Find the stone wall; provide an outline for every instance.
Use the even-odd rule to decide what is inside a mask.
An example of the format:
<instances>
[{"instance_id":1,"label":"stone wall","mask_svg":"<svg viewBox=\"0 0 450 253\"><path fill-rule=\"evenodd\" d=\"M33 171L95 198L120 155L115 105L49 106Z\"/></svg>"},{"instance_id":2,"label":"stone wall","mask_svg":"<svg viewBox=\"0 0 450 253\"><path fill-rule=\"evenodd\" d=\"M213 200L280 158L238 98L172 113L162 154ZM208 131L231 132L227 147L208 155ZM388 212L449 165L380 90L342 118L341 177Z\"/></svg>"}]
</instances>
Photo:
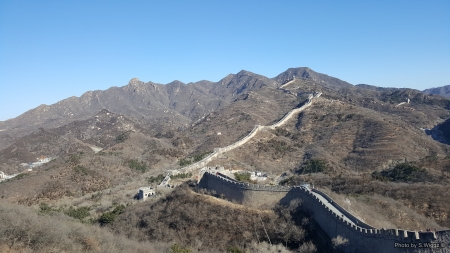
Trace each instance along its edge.
<instances>
[{"instance_id":1,"label":"stone wall","mask_svg":"<svg viewBox=\"0 0 450 253\"><path fill-rule=\"evenodd\" d=\"M205 172L200 180L199 187L214 191L217 195L222 196L231 201L240 204L244 204L251 207L258 208L272 206L274 205L282 199L290 189L290 187L276 186L267 186L244 183L236 181L220 173L212 174L214 173Z\"/></svg>"},{"instance_id":2,"label":"stone wall","mask_svg":"<svg viewBox=\"0 0 450 253\"><path fill-rule=\"evenodd\" d=\"M292 116L302 111L311 105L312 101L312 100L315 96L316 98L320 96L322 94L320 93L319 93L314 96L311 94L309 95L308 102L306 103L302 106L298 108L296 108L292 110L288 113L280 120L276 123L270 126L268 126L268 128L273 129L282 125L288 121Z\"/></svg>"},{"instance_id":3,"label":"stone wall","mask_svg":"<svg viewBox=\"0 0 450 253\"><path fill-rule=\"evenodd\" d=\"M437 242L437 238L450 237L450 231L426 232L409 231L396 229L376 229L358 219L333 201L325 194L317 190L312 190L302 187L264 186L238 182L219 173L213 174L206 171L199 183L199 187L205 188L234 202L253 207L264 207L272 206L277 203L288 205L293 199L301 199L301 209L310 214L330 238L335 238L340 235L349 241L344 249L345 252L362 252L366 253L417 252L412 248L426 245L425 243ZM319 194L328 201L332 201L334 207L343 213L343 214L353 222L349 222L332 210L315 195ZM450 248L450 241L446 241L445 247ZM426 252L423 247L420 252Z\"/></svg>"},{"instance_id":4,"label":"stone wall","mask_svg":"<svg viewBox=\"0 0 450 253\"><path fill-rule=\"evenodd\" d=\"M304 110L309 107L312 103L312 98L318 98L322 93L318 93L314 96L310 95L307 102L303 106L294 109L289 112L281 119L276 123L272 125L268 126L264 126L256 125L249 134L232 144L228 146L222 148L218 148L214 149L214 152L210 154L199 162L190 165L177 170L172 170L170 174L175 175L181 173L187 173L201 168L205 166L215 158L220 155L227 152L239 147L243 145L256 135L260 130L267 129L274 129L284 124L294 115Z\"/></svg>"},{"instance_id":5,"label":"stone wall","mask_svg":"<svg viewBox=\"0 0 450 253\"><path fill-rule=\"evenodd\" d=\"M373 229L375 228L365 223L350 213L335 202L327 195L324 193L316 189L312 189L312 191L322 196L328 201L334 204L332 205L339 210L341 212L348 218L356 224L358 224L360 227L368 229Z\"/></svg>"},{"instance_id":6,"label":"stone wall","mask_svg":"<svg viewBox=\"0 0 450 253\"><path fill-rule=\"evenodd\" d=\"M2 181L16 177L18 175L20 174L16 174L8 175L1 171L0 172L0 180Z\"/></svg>"}]
</instances>

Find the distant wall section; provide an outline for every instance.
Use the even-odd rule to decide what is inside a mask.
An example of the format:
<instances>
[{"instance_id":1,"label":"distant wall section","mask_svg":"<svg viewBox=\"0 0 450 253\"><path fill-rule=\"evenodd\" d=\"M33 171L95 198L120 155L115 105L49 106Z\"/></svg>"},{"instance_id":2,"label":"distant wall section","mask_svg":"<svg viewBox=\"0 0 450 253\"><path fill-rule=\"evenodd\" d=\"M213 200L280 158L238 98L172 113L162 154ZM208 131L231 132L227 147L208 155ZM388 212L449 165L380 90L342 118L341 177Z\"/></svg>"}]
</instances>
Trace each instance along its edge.
<instances>
[{"instance_id":1,"label":"distant wall section","mask_svg":"<svg viewBox=\"0 0 450 253\"><path fill-rule=\"evenodd\" d=\"M296 114L308 108L312 104L313 98L318 98L323 93L317 93L314 97L313 93L309 95L308 100L305 104L298 108L296 108L290 111L283 117L277 122L270 126L266 126L256 125L249 134L232 144L228 146L222 148L218 148L214 149L214 152L210 154L199 162L190 165L177 170L172 170L170 174L175 175L181 173L187 173L197 169L199 169L205 166L214 159L218 156L241 146L248 142L252 138L261 130L266 129L274 129L284 124Z\"/></svg>"}]
</instances>

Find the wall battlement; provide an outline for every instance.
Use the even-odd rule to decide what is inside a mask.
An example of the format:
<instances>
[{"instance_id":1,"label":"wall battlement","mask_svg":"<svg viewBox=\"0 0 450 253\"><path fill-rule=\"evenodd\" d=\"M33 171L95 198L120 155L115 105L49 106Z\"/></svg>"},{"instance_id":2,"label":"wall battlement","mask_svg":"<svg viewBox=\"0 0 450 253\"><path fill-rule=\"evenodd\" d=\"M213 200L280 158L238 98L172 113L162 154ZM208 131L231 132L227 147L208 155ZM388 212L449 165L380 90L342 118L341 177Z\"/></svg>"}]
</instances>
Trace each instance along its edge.
<instances>
[{"instance_id":1,"label":"wall battlement","mask_svg":"<svg viewBox=\"0 0 450 253\"><path fill-rule=\"evenodd\" d=\"M243 145L256 135L260 130L267 129L274 129L284 124L294 115L306 109L312 104L313 98L317 98L323 93L317 93L316 95L310 94L306 103L300 107L294 109L290 111L285 115L279 121L274 124L269 126L265 126L257 125L253 128L249 134L232 144L228 146L221 148L217 148L209 155L200 161L183 168L176 170L172 170L170 174L175 175L181 173L186 173L191 172L194 170L199 169L205 166L215 158L220 155L239 147Z\"/></svg>"},{"instance_id":2,"label":"wall battlement","mask_svg":"<svg viewBox=\"0 0 450 253\"><path fill-rule=\"evenodd\" d=\"M287 205L294 199L300 199L302 203L300 208L311 215L325 232L333 239L339 235L348 239L348 247L345 248L344 252L356 252L375 253L384 252L388 253L393 252L406 252L404 248L395 246L400 244L407 245L417 245L425 243L436 242L438 238L449 237L450 231L424 232L420 231L410 231L398 229L377 229L365 223L353 215L337 204L329 197L325 194L315 189L310 190L304 187L264 186L238 182L227 177L219 173L214 174L209 172L205 172L199 183L200 187L212 190L230 200L246 205L257 207L279 203ZM450 247L450 244L445 246Z\"/></svg>"},{"instance_id":3,"label":"wall battlement","mask_svg":"<svg viewBox=\"0 0 450 253\"><path fill-rule=\"evenodd\" d=\"M395 252L414 252L410 248L396 247L400 245L409 245L434 242L439 238L450 238L450 231L422 232L393 229L377 229L365 223L334 202L329 196L317 190L312 190L302 187L266 186L238 182L218 173L214 174L205 171L199 183L200 187L205 188L225 197L232 201L242 204L255 207L270 206L277 203L288 204L295 199L300 199L302 203L301 208L312 216L331 239L339 235L349 240L344 250L346 252L354 252L375 253L384 252L388 253ZM287 113L277 122L269 126L256 125L249 134L231 145L221 148L217 148L209 155L200 161L189 166L171 172L172 174L185 173L202 168L219 155L234 149L246 143L262 129L274 129L284 124L294 115L309 107L314 99L320 97L322 93L309 96L308 100L303 106L294 109ZM450 241L445 245L450 249Z\"/></svg>"}]
</instances>

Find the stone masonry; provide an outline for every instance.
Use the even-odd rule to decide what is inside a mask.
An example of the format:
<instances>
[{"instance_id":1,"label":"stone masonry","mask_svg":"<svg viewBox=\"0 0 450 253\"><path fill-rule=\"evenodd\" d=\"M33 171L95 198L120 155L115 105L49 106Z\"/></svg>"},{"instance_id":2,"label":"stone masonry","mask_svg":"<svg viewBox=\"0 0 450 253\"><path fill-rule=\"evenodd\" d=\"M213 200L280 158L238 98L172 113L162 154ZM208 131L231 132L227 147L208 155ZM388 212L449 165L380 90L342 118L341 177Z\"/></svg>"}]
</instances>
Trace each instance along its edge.
<instances>
[{"instance_id":1,"label":"stone masonry","mask_svg":"<svg viewBox=\"0 0 450 253\"><path fill-rule=\"evenodd\" d=\"M221 195L231 201L256 208L269 207L277 203L288 205L293 200L297 199L301 200L300 208L305 212L311 215L330 238L335 238L340 235L349 241L344 249L345 252L378 253L419 252L435 252L429 248L438 246L446 249L450 249L450 241L441 239L450 237L450 230L439 231L435 232L425 232L411 231L396 229L378 229L366 224L351 214L325 194L315 189L310 189L303 187L267 186L244 183L236 181L219 173L213 174L214 173L205 172L199 183L199 187L215 191L216 195Z\"/></svg>"}]
</instances>

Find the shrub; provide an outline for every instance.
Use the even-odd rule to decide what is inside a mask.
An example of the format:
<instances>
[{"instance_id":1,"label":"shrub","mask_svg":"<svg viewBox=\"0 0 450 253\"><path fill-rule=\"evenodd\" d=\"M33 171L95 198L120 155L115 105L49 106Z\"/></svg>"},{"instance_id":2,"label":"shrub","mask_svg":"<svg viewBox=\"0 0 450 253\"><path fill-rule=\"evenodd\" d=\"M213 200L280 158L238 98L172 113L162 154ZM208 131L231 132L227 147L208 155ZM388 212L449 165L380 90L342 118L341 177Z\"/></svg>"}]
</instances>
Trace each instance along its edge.
<instances>
[{"instance_id":1,"label":"shrub","mask_svg":"<svg viewBox=\"0 0 450 253\"><path fill-rule=\"evenodd\" d=\"M186 166L191 164L192 162L191 160L184 158L186 159L180 159L179 164L181 166Z\"/></svg>"},{"instance_id":2,"label":"shrub","mask_svg":"<svg viewBox=\"0 0 450 253\"><path fill-rule=\"evenodd\" d=\"M18 180L19 180L29 175L29 173L21 173L16 176L11 179Z\"/></svg>"},{"instance_id":3,"label":"shrub","mask_svg":"<svg viewBox=\"0 0 450 253\"><path fill-rule=\"evenodd\" d=\"M244 173L234 173L235 179L238 181L246 181L250 182L251 181L250 179L250 175L251 177L250 173L246 172Z\"/></svg>"},{"instance_id":4,"label":"shrub","mask_svg":"<svg viewBox=\"0 0 450 253\"><path fill-rule=\"evenodd\" d=\"M79 164L80 162L80 156L78 155L72 154L69 158L67 162L71 164Z\"/></svg>"},{"instance_id":5,"label":"shrub","mask_svg":"<svg viewBox=\"0 0 450 253\"><path fill-rule=\"evenodd\" d=\"M157 183L162 181L165 178L163 174L158 174L160 175L155 176L157 177L151 176L148 178L148 183L151 184L157 182Z\"/></svg>"},{"instance_id":6,"label":"shrub","mask_svg":"<svg viewBox=\"0 0 450 253\"><path fill-rule=\"evenodd\" d=\"M237 247L233 246L230 246L229 248L228 246L227 253L245 253L245 252Z\"/></svg>"},{"instance_id":7,"label":"shrub","mask_svg":"<svg viewBox=\"0 0 450 253\"><path fill-rule=\"evenodd\" d=\"M39 211L44 214L49 214L51 213L60 211L60 209L55 209L57 208L52 207L46 203L40 203L39 207Z\"/></svg>"},{"instance_id":8,"label":"shrub","mask_svg":"<svg viewBox=\"0 0 450 253\"><path fill-rule=\"evenodd\" d=\"M118 143L124 142L124 141L128 139L130 134L131 130L129 130L127 131L122 133L116 137L115 141Z\"/></svg>"},{"instance_id":9,"label":"shrub","mask_svg":"<svg viewBox=\"0 0 450 253\"><path fill-rule=\"evenodd\" d=\"M212 152L205 152L203 153L197 154L195 155L191 158L184 158L179 161L180 166L186 166L200 161L209 154Z\"/></svg>"},{"instance_id":10,"label":"shrub","mask_svg":"<svg viewBox=\"0 0 450 253\"><path fill-rule=\"evenodd\" d=\"M92 194L91 199L92 200L96 202L100 200L103 194L103 192L97 192L99 193Z\"/></svg>"},{"instance_id":11,"label":"shrub","mask_svg":"<svg viewBox=\"0 0 450 253\"><path fill-rule=\"evenodd\" d=\"M114 222L118 215L119 215L125 212L125 207L124 205L120 205L116 207L115 207L113 211L107 212L101 215L99 219L100 224L103 225L110 224Z\"/></svg>"},{"instance_id":12,"label":"shrub","mask_svg":"<svg viewBox=\"0 0 450 253\"><path fill-rule=\"evenodd\" d=\"M82 207L76 208L76 209L71 206L69 209L64 212L67 215L76 219L82 220L90 215L89 213L90 209L90 207Z\"/></svg>"},{"instance_id":13,"label":"shrub","mask_svg":"<svg viewBox=\"0 0 450 253\"><path fill-rule=\"evenodd\" d=\"M189 249L185 247L183 247L177 244L175 244L171 246L172 253L190 253L193 252Z\"/></svg>"},{"instance_id":14,"label":"shrub","mask_svg":"<svg viewBox=\"0 0 450 253\"><path fill-rule=\"evenodd\" d=\"M194 162L196 162L200 161L210 153L211 152L205 152L200 154L194 155Z\"/></svg>"},{"instance_id":15,"label":"shrub","mask_svg":"<svg viewBox=\"0 0 450 253\"><path fill-rule=\"evenodd\" d=\"M397 164L393 169L384 170L380 172L373 172L372 177L379 180L384 180L386 179L391 181L402 182L420 182L426 180L428 174L426 170L415 166L411 164L407 163Z\"/></svg>"},{"instance_id":16,"label":"shrub","mask_svg":"<svg viewBox=\"0 0 450 253\"><path fill-rule=\"evenodd\" d=\"M175 175L171 175L170 178L173 179L181 179L193 177L191 176L194 174L190 173L182 173Z\"/></svg>"},{"instance_id":17,"label":"shrub","mask_svg":"<svg viewBox=\"0 0 450 253\"><path fill-rule=\"evenodd\" d=\"M292 134L285 128L283 128L279 127L275 129L275 135L280 136L288 137Z\"/></svg>"},{"instance_id":18,"label":"shrub","mask_svg":"<svg viewBox=\"0 0 450 253\"><path fill-rule=\"evenodd\" d=\"M295 181L293 176L292 176L288 178L286 178L284 179L279 182L279 184L284 186L285 185L290 185Z\"/></svg>"},{"instance_id":19,"label":"shrub","mask_svg":"<svg viewBox=\"0 0 450 253\"><path fill-rule=\"evenodd\" d=\"M129 168L137 170L142 172L146 172L148 168L147 167L142 160L140 163L138 160L134 159L130 159L127 161Z\"/></svg>"},{"instance_id":20,"label":"shrub","mask_svg":"<svg viewBox=\"0 0 450 253\"><path fill-rule=\"evenodd\" d=\"M310 159L304 164L302 170L300 171L304 174L309 173L314 173L323 172L327 170L328 165L327 161L318 159Z\"/></svg>"}]
</instances>

